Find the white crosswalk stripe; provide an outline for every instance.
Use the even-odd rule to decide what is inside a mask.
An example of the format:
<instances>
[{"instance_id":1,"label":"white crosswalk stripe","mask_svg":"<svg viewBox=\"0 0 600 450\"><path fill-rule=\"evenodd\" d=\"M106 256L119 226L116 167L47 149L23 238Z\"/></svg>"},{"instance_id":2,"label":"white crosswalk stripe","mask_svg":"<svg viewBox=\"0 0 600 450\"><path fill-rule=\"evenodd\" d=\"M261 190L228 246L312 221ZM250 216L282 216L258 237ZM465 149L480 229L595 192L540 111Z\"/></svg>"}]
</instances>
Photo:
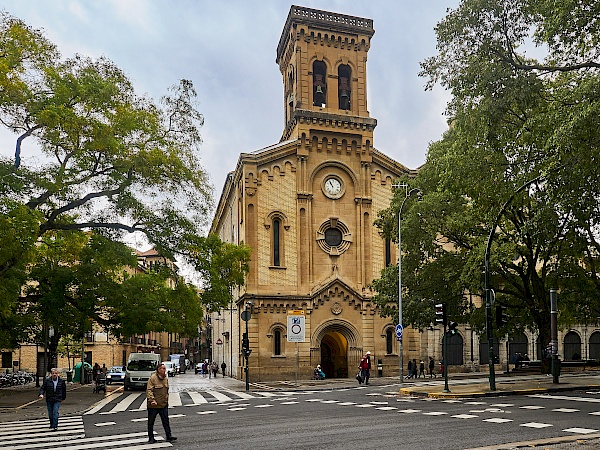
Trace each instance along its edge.
<instances>
[{"instance_id":1,"label":"white crosswalk stripe","mask_svg":"<svg viewBox=\"0 0 600 450\"><path fill-rule=\"evenodd\" d=\"M205 390L201 391L191 391L169 392L169 408L184 406L193 406L211 403L222 403L235 402L240 400L261 399L280 396L280 393L266 393L266 395L258 395L228 390ZM136 392L125 395L119 393L107 396L84 414L89 415L97 414L104 415L108 415L126 411L146 411L147 407L146 397L144 392Z\"/></svg>"},{"instance_id":2,"label":"white crosswalk stripe","mask_svg":"<svg viewBox=\"0 0 600 450\"><path fill-rule=\"evenodd\" d=\"M156 436L157 443L151 444L147 442L147 433L143 432L109 435L86 438L82 416L60 417L57 431L50 431L48 419L40 419L6 422L0 423L0 447L4 450L54 450L58 448L62 450L90 450L94 449L109 450L113 449L128 450L141 450L173 447L172 444L166 441L161 436Z\"/></svg>"}]
</instances>

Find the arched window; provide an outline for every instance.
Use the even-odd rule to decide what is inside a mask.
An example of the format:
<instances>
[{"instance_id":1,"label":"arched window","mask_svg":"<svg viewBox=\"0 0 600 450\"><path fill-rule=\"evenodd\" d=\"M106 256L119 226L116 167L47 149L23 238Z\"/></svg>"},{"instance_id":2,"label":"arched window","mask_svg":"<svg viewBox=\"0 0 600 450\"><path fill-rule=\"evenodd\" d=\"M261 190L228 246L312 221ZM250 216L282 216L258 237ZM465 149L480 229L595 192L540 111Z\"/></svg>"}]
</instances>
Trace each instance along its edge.
<instances>
[{"instance_id":1,"label":"arched window","mask_svg":"<svg viewBox=\"0 0 600 450\"><path fill-rule=\"evenodd\" d=\"M450 335L447 339L448 350L447 354L448 360L447 365L461 365L464 363L463 358L463 338L458 334L453 334L455 335ZM443 351L443 343L442 345L442 353Z\"/></svg>"},{"instance_id":2,"label":"arched window","mask_svg":"<svg viewBox=\"0 0 600 450\"><path fill-rule=\"evenodd\" d=\"M277 218L273 220L273 236L272 240L273 244L273 266L277 266L277 267L281 266L280 251L280 235L281 221Z\"/></svg>"},{"instance_id":3,"label":"arched window","mask_svg":"<svg viewBox=\"0 0 600 450\"><path fill-rule=\"evenodd\" d=\"M590 336L589 343L589 359L600 360L600 332L595 332Z\"/></svg>"},{"instance_id":4,"label":"arched window","mask_svg":"<svg viewBox=\"0 0 600 450\"><path fill-rule=\"evenodd\" d=\"M322 61L314 61L313 66L313 106L324 107L326 106L326 94L327 90L326 77L326 64Z\"/></svg>"},{"instance_id":5,"label":"arched window","mask_svg":"<svg viewBox=\"0 0 600 450\"><path fill-rule=\"evenodd\" d=\"M528 354L528 339L524 333L519 333L510 336L509 341L509 353L508 357L510 361L517 352L524 356Z\"/></svg>"},{"instance_id":6,"label":"arched window","mask_svg":"<svg viewBox=\"0 0 600 450\"><path fill-rule=\"evenodd\" d=\"M484 335L480 336L479 349L479 357L481 365L489 365L489 347L486 335ZM499 344L497 339L494 339L493 344L493 352L496 360L495 363L499 363Z\"/></svg>"},{"instance_id":7,"label":"arched window","mask_svg":"<svg viewBox=\"0 0 600 450\"><path fill-rule=\"evenodd\" d=\"M564 340L564 360L581 360L581 340L578 334L574 331L570 331L565 335Z\"/></svg>"},{"instance_id":8,"label":"arched window","mask_svg":"<svg viewBox=\"0 0 600 450\"><path fill-rule=\"evenodd\" d=\"M393 332L391 328L388 328L386 332L386 354L388 354L388 355L393 353Z\"/></svg>"},{"instance_id":9,"label":"arched window","mask_svg":"<svg viewBox=\"0 0 600 450\"><path fill-rule=\"evenodd\" d=\"M338 68L338 93L339 109L346 110L351 110L351 68L347 65L340 65Z\"/></svg>"},{"instance_id":10,"label":"arched window","mask_svg":"<svg viewBox=\"0 0 600 450\"><path fill-rule=\"evenodd\" d=\"M277 356L282 354L281 353L281 331L282 330L278 329L274 331L273 350L273 354Z\"/></svg>"}]
</instances>

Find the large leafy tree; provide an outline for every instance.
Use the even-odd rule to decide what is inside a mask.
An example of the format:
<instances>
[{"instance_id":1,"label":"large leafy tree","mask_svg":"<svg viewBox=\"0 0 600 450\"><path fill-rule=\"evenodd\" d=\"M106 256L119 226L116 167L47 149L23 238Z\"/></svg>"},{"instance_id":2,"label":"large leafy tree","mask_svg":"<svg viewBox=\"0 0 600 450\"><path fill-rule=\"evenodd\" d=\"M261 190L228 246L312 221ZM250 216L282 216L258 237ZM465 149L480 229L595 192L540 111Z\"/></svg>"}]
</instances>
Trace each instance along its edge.
<instances>
[{"instance_id":1,"label":"large leafy tree","mask_svg":"<svg viewBox=\"0 0 600 450\"><path fill-rule=\"evenodd\" d=\"M0 156L0 317L3 327L12 321L26 282L53 275L47 291L26 289L32 305L43 305L51 297L73 316L64 315L65 321L93 318L114 332L126 335L141 331L134 322L140 321L156 330L189 331L191 320L198 320L197 297L185 284L177 282L175 289L168 291L156 287L165 279L163 274L123 278L118 289L115 284L125 265L137 264L119 243L128 233L141 232L155 249L171 260L182 254L196 267L197 246L210 211L212 188L199 160L200 130L204 119L196 108L194 86L184 79L157 103L138 94L122 70L106 58L92 59L79 55L64 60L54 45L39 32L18 19L5 13L0 16L0 123L15 134L15 157ZM109 297L121 305L135 297L141 308L102 308ZM88 256L92 252L114 255L99 267L97 258ZM81 247L75 245L88 231L94 231L94 238ZM74 245L40 245L59 238ZM163 311L171 311L173 320L166 320ZM52 271L45 273L51 260L56 263ZM138 315L146 301L147 315ZM98 281L106 276L105 284Z\"/></svg>"},{"instance_id":2,"label":"large leafy tree","mask_svg":"<svg viewBox=\"0 0 600 450\"><path fill-rule=\"evenodd\" d=\"M482 311L470 308L464 292L482 293L485 248L492 223L496 223L491 254L492 286L499 302L508 306L512 320L504 331L530 327L539 331L542 345L549 340L549 289L560 288L561 323L596 322L600 302L598 277L600 192L598 165L600 153L600 86L599 3L591 2L465 0L436 26L439 53L423 62L421 75L428 78L428 89L439 83L453 93L447 111L452 124L442 140L430 146L426 163L412 183L423 190L424 200L408 209L403 225L403 280L406 278L409 320L422 327L427 320L415 313L437 300L448 300L458 317L468 317L475 326L482 326ZM380 217L381 228L391 236L398 234L391 220L398 211L399 198ZM378 298L382 303L387 299L383 285Z\"/></svg>"}]
</instances>

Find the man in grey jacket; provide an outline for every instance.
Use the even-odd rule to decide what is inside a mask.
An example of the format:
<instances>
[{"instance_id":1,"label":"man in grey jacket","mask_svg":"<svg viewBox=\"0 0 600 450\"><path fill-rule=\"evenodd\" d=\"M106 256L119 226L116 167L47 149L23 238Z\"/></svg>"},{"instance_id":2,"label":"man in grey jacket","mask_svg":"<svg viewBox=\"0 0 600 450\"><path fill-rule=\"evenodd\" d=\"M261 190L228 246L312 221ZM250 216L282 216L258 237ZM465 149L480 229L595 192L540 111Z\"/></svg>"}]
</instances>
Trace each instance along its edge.
<instances>
[{"instance_id":1,"label":"man in grey jacket","mask_svg":"<svg viewBox=\"0 0 600 450\"><path fill-rule=\"evenodd\" d=\"M41 399L45 397L47 406L48 414L50 422L50 429L56 431L58 426L59 410L61 402L66 399L66 384L64 380L58 376L58 371L56 368L52 368L50 377L45 379L39 391L39 398Z\"/></svg>"}]
</instances>

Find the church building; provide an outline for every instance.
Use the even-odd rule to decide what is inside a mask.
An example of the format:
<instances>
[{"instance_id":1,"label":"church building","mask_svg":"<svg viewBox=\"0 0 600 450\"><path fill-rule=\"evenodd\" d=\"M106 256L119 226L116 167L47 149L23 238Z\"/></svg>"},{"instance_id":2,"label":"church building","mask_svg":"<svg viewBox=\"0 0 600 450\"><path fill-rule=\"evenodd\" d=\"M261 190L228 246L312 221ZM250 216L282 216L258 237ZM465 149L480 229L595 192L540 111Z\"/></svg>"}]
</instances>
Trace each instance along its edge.
<instances>
[{"instance_id":1,"label":"church building","mask_svg":"<svg viewBox=\"0 0 600 450\"><path fill-rule=\"evenodd\" d=\"M251 354L248 359L251 382L311 377L313 367L320 363L328 378L355 376L361 356L370 350L374 371L380 362L386 375L398 374L399 354L392 318L380 318L379 310L371 301L370 283L387 264L397 264L397 247L384 239L373 224L379 210L389 207L394 181L412 171L374 148L374 131L378 121L369 115L367 99L367 57L374 31L372 20L292 5L279 41L276 60L282 76L285 126L279 142L251 153L241 153L235 169L227 177L210 231L226 242L245 243L252 248L250 271L246 281L230 308L213 314L213 359L228 364L234 376L244 378L242 343L246 329ZM292 315L300 317L299 326L289 327Z\"/></svg>"}]
</instances>

